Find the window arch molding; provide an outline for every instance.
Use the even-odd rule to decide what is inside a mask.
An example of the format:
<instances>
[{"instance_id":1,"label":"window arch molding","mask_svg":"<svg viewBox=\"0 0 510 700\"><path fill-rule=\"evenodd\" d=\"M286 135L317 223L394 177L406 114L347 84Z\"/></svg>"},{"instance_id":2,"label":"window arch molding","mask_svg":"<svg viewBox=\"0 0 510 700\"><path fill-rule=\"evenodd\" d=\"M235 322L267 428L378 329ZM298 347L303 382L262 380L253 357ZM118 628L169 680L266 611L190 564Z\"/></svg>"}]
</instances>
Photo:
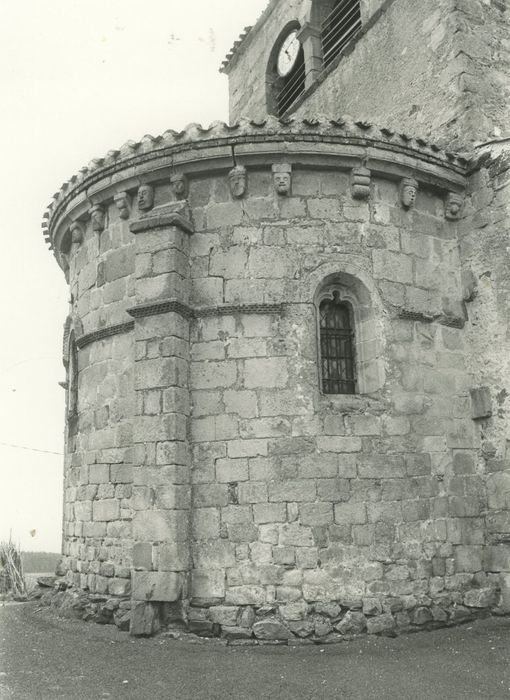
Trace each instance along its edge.
<instances>
[{"instance_id":1,"label":"window arch molding","mask_svg":"<svg viewBox=\"0 0 510 700\"><path fill-rule=\"evenodd\" d=\"M63 363L66 370L67 406L67 414L70 420L78 414L78 379L79 371L77 338L83 336L83 325L77 317L68 316L64 327L63 350Z\"/></svg>"},{"instance_id":2,"label":"window arch molding","mask_svg":"<svg viewBox=\"0 0 510 700\"><path fill-rule=\"evenodd\" d=\"M332 299L335 292L340 302L348 305L351 310L353 341L355 394L374 394L382 388L385 382L384 355L384 327L381 301L373 283L367 274L350 266L326 265L315 271L309 280L313 288L313 302L315 317L318 383L322 393L324 393L322 367L320 315L320 304L327 299Z\"/></svg>"},{"instance_id":3,"label":"window arch molding","mask_svg":"<svg viewBox=\"0 0 510 700\"><path fill-rule=\"evenodd\" d=\"M295 31L299 34L302 24L296 19L287 23L280 33L270 52L266 70L266 99L267 113L281 117L291 108L293 104L304 91L307 71L304 48L302 44L296 65L287 78L282 78L278 75L277 64L279 53L285 39L291 32Z\"/></svg>"}]
</instances>

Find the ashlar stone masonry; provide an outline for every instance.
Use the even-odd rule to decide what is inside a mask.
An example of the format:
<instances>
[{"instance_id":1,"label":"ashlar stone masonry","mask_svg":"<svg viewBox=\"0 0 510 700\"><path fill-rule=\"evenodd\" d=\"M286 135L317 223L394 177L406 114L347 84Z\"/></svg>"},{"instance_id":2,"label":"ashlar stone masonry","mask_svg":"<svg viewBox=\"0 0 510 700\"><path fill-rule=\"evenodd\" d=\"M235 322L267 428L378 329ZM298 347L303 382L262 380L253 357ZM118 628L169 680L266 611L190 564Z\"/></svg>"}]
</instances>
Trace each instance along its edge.
<instances>
[{"instance_id":1,"label":"ashlar stone masonry","mask_svg":"<svg viewBox=\"0 0 510 700\"><path fill-rule=\"evenodd\" d=\"M57 194L45 217L44 232L70 285L71 301L64 336L64 361L67 371L64 544L61 572L84 613L145 636L168 627L231 640L335 640L362 633L389 634L416 627L452 624L489 611L510 612L510 471L507 452L510 382L508 324L509 157L493 143L461 153L361 118L339 117L336 111L323 117L249 116L230 126L218 123L131 142L85 168ZM257 24L242 40L225 65L234 86L253 49L270 61L288 17L307 26L300 4L273 1ZM350 391L329 391L321 312L326 303L349 310L352 373ZM346 60L352 61L361 48L369 56L377 21L387 23L402 2L363 5L364 29ZM306 86L314 101L342 77L342 57L333 65ZM351 105L356 97L351 77L343 87ZM407 26L397 27L394 42L405 41ZM423 8L416 8L412 20L420 24ZM398 114L403 96L392 94ZM397 52L404 71L405 52Z\"/></svg>"}]
</instances>

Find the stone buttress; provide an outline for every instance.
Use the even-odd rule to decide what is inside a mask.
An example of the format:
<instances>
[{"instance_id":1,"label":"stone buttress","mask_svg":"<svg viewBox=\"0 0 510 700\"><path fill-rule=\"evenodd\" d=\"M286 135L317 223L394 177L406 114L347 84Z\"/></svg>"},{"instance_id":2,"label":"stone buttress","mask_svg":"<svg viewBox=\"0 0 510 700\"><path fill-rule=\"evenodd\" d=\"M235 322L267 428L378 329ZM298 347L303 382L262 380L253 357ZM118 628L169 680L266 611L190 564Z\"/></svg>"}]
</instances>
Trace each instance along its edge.
<instances>
[{"instance_id":1,"label":"stone buttress","mask_svg":"<svg viewBox=\"0 0 510 700\"><path fill-rule=\"evenodd\" d=\"M63 350L68 376L63 570L68 584L88 598L89 614L109 619L141 636L175 624L200 634L236 639L341 639L358 632L382 633L457 622L507 605L508 502L505 427L505 367L497 360L484 370L472 357L480 340L475 322L489 307L502 314L504 306L496 291L491 303L475 290L488 281L479 246L489 255L488 225L498 238L497 221L488 220L492 194L482 199L470 190L489 164L444 151L427 141L349 118L290 120L267 119L189 128L129 143L85 168L57 194L46 218L46 236L69 281L72 297ZM352 310L355 394L327 394L323 388L320 305L336 300ZM506 182L500 160L489 171L499 193ZM485 231L472 235L475 221Z\"/></svg>"}]
</instances>

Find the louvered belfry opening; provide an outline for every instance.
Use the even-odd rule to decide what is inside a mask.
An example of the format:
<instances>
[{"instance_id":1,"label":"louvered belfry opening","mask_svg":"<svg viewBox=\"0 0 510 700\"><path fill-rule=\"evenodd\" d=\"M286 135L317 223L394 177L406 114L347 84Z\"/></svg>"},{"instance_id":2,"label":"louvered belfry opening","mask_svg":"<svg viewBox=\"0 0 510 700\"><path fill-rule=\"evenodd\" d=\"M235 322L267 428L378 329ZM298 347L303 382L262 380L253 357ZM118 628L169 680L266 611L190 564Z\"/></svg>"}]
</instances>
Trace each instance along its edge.
<instances>
[{"instance_id":1,"label":"louvered belfry opening","mask_svg":"<svg viewBox=\"0 0 510 700\"><path fill-rule=\"evenodd\" d=\"M305 58L303 46L301 46L299 52L295 65L289 75L284 78L282 82L282 86L277 96L277 111L279 117L283 116L291 107L296 100L305 91L305 79L306 75Z\"/></svg>"},{"instance_id":2,"label":"louvered belfry opening","mask_svg":"<svg viewBox=\"0 0 510 700\"><path fill-rule=\"evenodd\" d=\"M323 394L354 394L356 389L355 382L354 335L351 307L348 303L340 300L340 295L338 291L334 291L331 299L326 299L322 301L319 308L320 318L320 339L322 386Z\"/></svg>"},{"instance_id":3,"label":"louvered belfry opening","mask_svg":"<svg viewBox=\"0 0 510 700\"><path fill-rule=\"evenodd\" d=\"M322 23L321 28L321 33L324 67L326 67L339 55L346 46L356 35L360 30L362 26L361 13L361 5L360 0L338 0L333 10Z\"/></svg>"}]
</instances>

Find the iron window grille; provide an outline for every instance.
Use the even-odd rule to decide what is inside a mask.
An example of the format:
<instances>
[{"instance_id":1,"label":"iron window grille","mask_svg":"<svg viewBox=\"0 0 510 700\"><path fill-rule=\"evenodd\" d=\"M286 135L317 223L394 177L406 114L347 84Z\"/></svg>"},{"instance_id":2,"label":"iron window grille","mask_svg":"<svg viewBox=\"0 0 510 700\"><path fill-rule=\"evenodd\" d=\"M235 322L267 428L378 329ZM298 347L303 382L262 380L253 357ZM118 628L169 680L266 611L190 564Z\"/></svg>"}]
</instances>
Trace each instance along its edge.
<instances>
[{"instance_id":1,"label":"iron window grille","mask_svg":"<svg viewBox=\"0 0 510 700\"><path fill-rule=\"evenodd\" d=\"M332 295L332 299L324 299L319 305L320 329L320 351L322 390L324 394L355 394L356 389L354 343L354 332L352 318L352 309L349 303L340 300L340 293L335 290Z\"/></svg>"},{"instance_id":2,"label":"iron window grille","mask_svg":"<svg viewBox=\"0 0 510 700\"><path fill-rule=\"evenodd\" d=\"M302 45L301 45L295 65L289 75L282 79L280 89L277 95L277 111L278 117L282 117L292 106L297 99L302 95L305 90L305 85L306 71L304 50Z\"/></svg>"},{"instance_id":3,"label":"iron window grille","mask_svg":"<svg viewBox=\"0 0 510 700\"><path fill-rule=\"evenodd\" d=\"M325 68L338 56L347 45L358 33L362 27L361 10L361 5L360 0L338 0L333 10L322 23L321 28L321 36L323 55L323 60Z\"/></svg>"}]
</instances>

